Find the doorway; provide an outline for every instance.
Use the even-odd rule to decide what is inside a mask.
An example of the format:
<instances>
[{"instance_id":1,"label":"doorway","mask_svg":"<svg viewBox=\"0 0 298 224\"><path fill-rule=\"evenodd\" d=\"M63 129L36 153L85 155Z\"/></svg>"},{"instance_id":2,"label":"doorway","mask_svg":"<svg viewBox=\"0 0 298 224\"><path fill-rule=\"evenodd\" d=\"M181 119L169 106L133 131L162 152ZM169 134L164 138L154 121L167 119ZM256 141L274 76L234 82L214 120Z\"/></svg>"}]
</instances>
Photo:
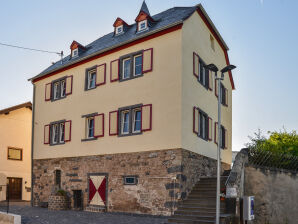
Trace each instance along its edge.
<instances>
[{"instance_id":1,"label":"doorway","mask_svg":"<svg viewBox=\"0 0 298 224\"><path fill-rule=\"evenodd\" d=\"M7 181L9 185L8 186L8 194L9 200L22 200L22 178L18 178L8 177L7 180L9 181Z\"/></svg>"}]
</instances>

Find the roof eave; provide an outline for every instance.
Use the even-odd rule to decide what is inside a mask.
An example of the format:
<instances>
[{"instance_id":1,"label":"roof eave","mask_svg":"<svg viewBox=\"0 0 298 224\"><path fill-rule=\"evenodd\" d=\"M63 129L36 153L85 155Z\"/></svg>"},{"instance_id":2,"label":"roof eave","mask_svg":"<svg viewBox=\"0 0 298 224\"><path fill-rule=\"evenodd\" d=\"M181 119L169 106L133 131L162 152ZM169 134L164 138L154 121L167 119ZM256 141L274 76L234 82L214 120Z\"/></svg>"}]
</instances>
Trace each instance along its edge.
<instances>
[{"instance_id":1,"label":"roof eave","mask_svg":"<svg viewBox=\"0 0 298 224\"><path fill-rule=\"evenodd\" d=\"M7 108L0 110L0 115L2 114L6 114L12 111L24 108L30 108L28 109L32 110L32 104L30 101L25 103L20 104Z\"/></svg>"}]
</instances>

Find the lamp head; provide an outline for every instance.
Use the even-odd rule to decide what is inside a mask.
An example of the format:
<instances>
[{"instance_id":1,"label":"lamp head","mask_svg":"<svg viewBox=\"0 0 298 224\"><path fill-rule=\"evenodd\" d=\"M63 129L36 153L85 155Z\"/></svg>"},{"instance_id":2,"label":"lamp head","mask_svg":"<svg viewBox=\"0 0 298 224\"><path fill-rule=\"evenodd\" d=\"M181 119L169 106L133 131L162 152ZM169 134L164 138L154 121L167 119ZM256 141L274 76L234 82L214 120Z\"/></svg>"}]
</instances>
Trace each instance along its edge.
<instances>
[{"instance_id":1,"label":"lamp head","mask_svg":"<svg viewBox=\"0 0 298 224\"><path fill-rule=\"evenodd\" d=\"M225 73L232 70L236 68L237 67L233 65L229 65L225 67L220 71L223 73Z\"/></svg>"},{"instance_id":2,"label":"lamp head","mask_svg":"<svg viewBox=\"0 0 298 224\"><path fill-rule=\"evenodd\" d=\"M205 68L214 72L217 72L218 70L217 66L213 64L209 64L209 65L204 66Z\"/></svg>"}]
</instances>

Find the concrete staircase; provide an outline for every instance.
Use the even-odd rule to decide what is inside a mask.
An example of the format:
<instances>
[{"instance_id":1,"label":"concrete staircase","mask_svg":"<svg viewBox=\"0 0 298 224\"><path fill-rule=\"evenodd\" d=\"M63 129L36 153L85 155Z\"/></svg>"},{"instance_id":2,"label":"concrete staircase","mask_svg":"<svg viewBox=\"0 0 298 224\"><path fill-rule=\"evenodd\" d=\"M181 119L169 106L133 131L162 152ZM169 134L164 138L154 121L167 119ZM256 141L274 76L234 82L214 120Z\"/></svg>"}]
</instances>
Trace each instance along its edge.
<instances>
[{"instance_id":1,"label":"concrete staircase","mask_svg":"<svg viewBox=\"0 0 298 224\"><path fill-rule=\"evenodd\" d=\"M196 224L206 224L215 223L216 205L216 178L203 178L197 183L189 194L187 199L183 201L178 203L178 207L173 216L168 219L168 223L182 223L189 224L187 223ZM221 201L221 215L225 210L225 203ZM226 180L226 178L221 178L221 188L223 187Z\"/></svg>"}]
</instances>

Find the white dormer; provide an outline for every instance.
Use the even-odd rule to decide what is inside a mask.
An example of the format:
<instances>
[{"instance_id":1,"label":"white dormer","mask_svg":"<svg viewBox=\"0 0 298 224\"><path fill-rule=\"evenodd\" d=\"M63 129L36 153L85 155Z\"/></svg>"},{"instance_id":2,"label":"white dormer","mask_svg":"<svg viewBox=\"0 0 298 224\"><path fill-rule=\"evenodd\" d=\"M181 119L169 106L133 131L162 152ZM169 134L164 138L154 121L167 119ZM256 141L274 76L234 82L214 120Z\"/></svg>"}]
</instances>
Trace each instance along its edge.
<instances>
[{"instance_id":1,"label":"white dormer","mask_svg":"<svg viewBox=\"0 0 298 224\"><path fill-rule=\"evenodd\" d=\"M82 45L76 41L73 41L70 47L71 51L71 58L74 58L79 56L79 54L80 54L87 49Z\"/></svg>"},{"instance_id":2,"label":"white dormer","mask_svg":"<svg viewBox=\"0 0 298 224\"><path fill-rule=\"evenodd\" d=\"M138 24L138 32L140 32L144 31L148 29L148 24L147 20L142 20L144 21L140 21Z\"/></svg>"},{"instance_id":3,"label":"white dormer","mask_svg":"<svg viewBox=\"0 0 298 224\"><path fill-rule=\"evenodd\" d=\"M124 29L123 31L123 25L119 25L121 26L118 26L114 29L117 29L115 31L116 35L120 35L119 34L123 33Z\"/></svg>"},{"instance_id":4,"label":"white dormer","mask_svg":"<svg viewBox=\"0 0 298 224\"><path fill-rule=\"evenodd\" d=\"M78 56L78 48L74 49L72 51L72 56L73 58Z\"/></svg>"}]
</instances>

